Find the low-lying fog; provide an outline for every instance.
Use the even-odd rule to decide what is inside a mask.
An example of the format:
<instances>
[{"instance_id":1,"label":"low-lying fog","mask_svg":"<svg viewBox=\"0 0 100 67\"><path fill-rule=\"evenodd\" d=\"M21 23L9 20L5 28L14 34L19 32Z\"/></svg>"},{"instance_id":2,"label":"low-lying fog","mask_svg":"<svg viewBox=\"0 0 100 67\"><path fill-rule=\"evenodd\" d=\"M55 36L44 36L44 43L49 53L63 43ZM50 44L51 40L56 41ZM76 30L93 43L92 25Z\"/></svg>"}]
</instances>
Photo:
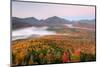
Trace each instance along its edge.
<instances>
[{"instance_id":1,"label":"low-lying fog","mask_svg":"<svg viewBox=\"0 0 100 67\"><path fill-rule=\"evenodd\" d=\"M57 33L53 31L48 31L47 29L49 28L45 26L43 27L30 27L16 30L12 31L12 40L23 39L27 38L31 36L35 37L47 35L53 35Z\"/></svg>"},{"instance_id":2,"label":"low-lying fog","mask_svg":"<svg viewBox=\"0 0 100 67\"><path fill-rule=\"evenodd\" d=\"M12 33L12 40L23 39L30 37L34 38L37 37L48 35L59 35L54 31L46 30L50 27L46 26L43 26L45 27L29 27L21 29L13 30ZM64 26L66 26L70 28L76 28L80 29L93 30L93 29L86 28L76 27L75 27L71 24L64 24Z\"/></svg>"}]
</instances>

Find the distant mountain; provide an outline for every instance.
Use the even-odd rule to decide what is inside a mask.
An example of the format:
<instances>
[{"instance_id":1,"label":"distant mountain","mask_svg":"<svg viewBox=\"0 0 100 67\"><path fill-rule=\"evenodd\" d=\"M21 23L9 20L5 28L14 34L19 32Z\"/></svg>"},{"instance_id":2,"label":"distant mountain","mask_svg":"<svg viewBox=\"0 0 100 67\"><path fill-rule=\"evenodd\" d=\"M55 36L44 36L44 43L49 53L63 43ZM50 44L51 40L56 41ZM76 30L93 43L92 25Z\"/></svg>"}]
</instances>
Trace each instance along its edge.
<instances>
[{"instance_id":1,"label":"distant mountain","mask_svg":"<svg viewBox=\"0 0 100 67\"><path fill-rule=\"evenodd\" d=\"M55 16L45 19L44 23L52 24L56 25L54 24L59 24L57 25L62 24L67 24L71 23L71 22L62 18Z\"/></svg>"},{"instance_id":2,"label":"distant mountain","mask_svg":"<svg viewBox=\"0 0 100 67\"><path fill-rule=\"evenodd\" d=\"M71 22L62 18L55 16L51 17L50 17L44 20L39 20L33 17L23 18L12 17L12 25L13 29L17 28L21 28L31 26L56 26L64 24L68 24L71 23Z\"/></svg>"},{"instance_id":3,"label":"distant mountain","mask_svg":"<svg viewBox=\"0 0 100 67\"><path fill-rule=\"evenodd\" d=\"M65 24L73 24L73 26L84 27L91 27L89 28L93 27L94 29L95 25L95 20L94 19L92 20L82 20L75 22L77 21L70 21L63 18L58 17L56 16L52 16L54 17L49 17L49 18L42 20L44 19L39 20L33 17L22 18L12 17L12 28L15 29L27 27L34 26L38 27L43 26L63 26Z\"/></svg>"},{"instance_id":4,"label":"distant mountain","mask_svg":"<svg viewBox=\"0 0 100 67\"><path fill-rule=\"evenodd\" d=\"M25 22L24 23L24 19L19 18L15 17L12 17L12 29L17 29L27 27L32 26L32 25Z\"/></svg>"},{"instance_id":5,"label":"distant mountain","mask_svg":"<svg viewBox=\"0 0 100 67\"><path fill-rule=\"evenodd\" d=\"M29 24L35 25L33 24L38 23L41 22L37 19L33 17L29 17L27 18L23 18L23 21Z\"/></svg>"},{"instance_id":6,"label":"distant mountain","mask_svg":"<svg viewBox=\"0 0 100 67\"><path fill-rule=\"evenodd\" d=\"M81 20L74 23L73 26L82 27L95 29L95 19L90 19L92 20Z\"/></svg>"},{"instance_id":7,"label":"distant mountain","mask_svg":"<svg viewBox=\"0 0 100 67\"><path fill-rule=\"evenodd\" d=\"M93 24L95 24L95 19L90 19L92 20L80 20L77 22L82 23Z\"/></svg>"}]
</instances>

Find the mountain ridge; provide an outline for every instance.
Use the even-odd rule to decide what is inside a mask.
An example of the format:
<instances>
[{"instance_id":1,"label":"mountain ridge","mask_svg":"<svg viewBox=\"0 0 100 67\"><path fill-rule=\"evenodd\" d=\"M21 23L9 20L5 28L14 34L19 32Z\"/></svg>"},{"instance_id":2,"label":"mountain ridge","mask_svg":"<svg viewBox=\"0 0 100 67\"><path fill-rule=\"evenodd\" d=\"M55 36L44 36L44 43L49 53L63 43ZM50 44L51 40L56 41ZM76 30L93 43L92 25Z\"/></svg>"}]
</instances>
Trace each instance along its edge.
<instances>
[{"instance_id":1,"label":"mountain ridge","mask_svg":"<svg viewBox=\"0 0 100 67\"><path fill-rule=\"evenodd\" d=\"M80 26L78 25L82 26L82 24L87 25L87 24L90 25L92 24L93 26L95 23L95 19L87 20L89 19L84 20L80 20L76 22L77 21L70 21L63 18L61 18L57 16L53 16L51 17L50 17L46 19L42 19L40 20L34 17L28 17L24 18L12 17L12 27L13 29L20 28L28 27L33 26L60 26L66 24L74 24L76 26Z\"/></svg>"}]
</instances>

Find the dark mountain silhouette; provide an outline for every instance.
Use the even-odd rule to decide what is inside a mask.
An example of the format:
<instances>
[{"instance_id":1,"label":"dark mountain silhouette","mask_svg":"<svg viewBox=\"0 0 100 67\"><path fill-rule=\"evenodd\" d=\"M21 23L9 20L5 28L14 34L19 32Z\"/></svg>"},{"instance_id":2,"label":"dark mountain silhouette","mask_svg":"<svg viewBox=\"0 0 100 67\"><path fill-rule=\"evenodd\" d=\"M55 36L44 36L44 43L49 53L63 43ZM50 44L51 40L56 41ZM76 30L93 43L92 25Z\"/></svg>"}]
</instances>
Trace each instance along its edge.
<instances>
[{"instance_id":1,"label":"dark mountain silhouette","mask_svg":"<svg viewBox=\"0 0 100 67\"><path fill-rule=\"evenodd\" d=\"M67 24L71 23L71 22L62 18L55 16L45 19L44 23L51 24L55 24L53 25L57 24L55 25L63 24Z\"/></svg>"},{"instance_id":2,"label":"dark mountain silhouette","mask_svg":"<svg viewBox=\"0 0 100 67\"><path fill-rule=\"evenodd\" d=\"M63 18L58 17L56 16L52 16L54 17L49 17L49 18L42 20L44 19L39 20L33 17L22 18L12 17L12 28L15 29L27 27L34 26L38 27L43 26L63 26L65 24L73 24L74 26L83 27L81 26L86 27L91 27L89 28L93 27L94 29L95 25L95 19L89 20L80 20L76 22L77 21L70 21Z\"/></svg>"},{"instance_id":3,"label":"dark mountain silhouette","mask_svg":"<svg viewBox=\"0 0 100 67\"><path fill-rule=\"evenodd\" d=\"M13 29L18 28L22 28L32 26L56 26L68 23L68 24L72 22L69 21L56 16L54 16L49 18L48 18L44 20L40 19L42 20L39 20L33 17L23 18L12 17L12 25Z\"/></svg>"},{"instance_id":4,"label":"dark mountain silhouette","mask_svg":"<svg viewBox=\"0 0 100 67\"><path fill-rule=\"evenodd\" d=\"M15 17L12 17L12 29L17 29L26 27L33 26L31 24L24 22L24 19L19 18Z\"/></svg>"},{"instance_id":5,"label":"dark mountain silhouette","mask_svg":"<svg viewBox=\"0 0 100 67\"><path fill-rule=\"evenodd\" d=\"M40 21L37 19L33 17L29 17L27 18L23 18L24 22L26 22L26 23L34 25L35 23L39 23Z\"/></svg>"}]
</instances>

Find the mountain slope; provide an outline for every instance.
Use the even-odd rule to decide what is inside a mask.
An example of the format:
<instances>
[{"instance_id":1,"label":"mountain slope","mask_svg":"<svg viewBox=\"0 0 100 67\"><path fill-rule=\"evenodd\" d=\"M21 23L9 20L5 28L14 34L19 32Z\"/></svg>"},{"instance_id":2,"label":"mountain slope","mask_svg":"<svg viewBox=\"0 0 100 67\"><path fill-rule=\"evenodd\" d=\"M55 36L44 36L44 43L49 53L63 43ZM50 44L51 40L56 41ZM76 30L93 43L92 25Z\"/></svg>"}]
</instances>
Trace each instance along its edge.
<instances>
[{"instance_id":1,"label":"mountain slope","mask_svg":"<svg viewBox=\"0 0 100 67\"><path fill-rule=\"evenodd\" d=\"M73 24L73 26L80 27L90 28L95 29L95 19L91 19L93 20L83 20L77 21L77 22Z\"/></svg>"},{"instance_id":2,"label":"mountain slope","mask_svg":"<svg viewBox=\"0 0 100 67\"><path fill-rule=\"evenodd\" d=\"M54 17L49 17L49 18L42 20L44 19L39 20L33 17L22 18L12 17L12 28L15 29L27 27L33 26L37 27L44 26L55 27L55 26L59 27L60 26L61 27L65 24L73 24L73 26L80 27L91 28L95 28L95 19L89 20L85 19L87 20L72 21L67 20L56 16L52 16Z\"/></svg>"},{"instance_id":3,"label":"mountain slope","mask_svg":"<svg viewBox=\"0 0 100 67\"><path fill-rule=\"evenodd\" d=\"M24 19L19 18L15 17L12 17L12 29L17 29L27 27L32 26L32 25L25 22L24 23Z\"/></svg>"},{"instance_id":4,"label":"mountain slope","mask_svg":"<svg viewBox=\"0 0 100 67\"><path fill-rule=\"evenodd\" d=\"M51 17L50 17L44 20L44 23L50 25L58 25L67 24L71 23L71 22L62 18L55 16Z\"/></svg>"}]
</instances>

